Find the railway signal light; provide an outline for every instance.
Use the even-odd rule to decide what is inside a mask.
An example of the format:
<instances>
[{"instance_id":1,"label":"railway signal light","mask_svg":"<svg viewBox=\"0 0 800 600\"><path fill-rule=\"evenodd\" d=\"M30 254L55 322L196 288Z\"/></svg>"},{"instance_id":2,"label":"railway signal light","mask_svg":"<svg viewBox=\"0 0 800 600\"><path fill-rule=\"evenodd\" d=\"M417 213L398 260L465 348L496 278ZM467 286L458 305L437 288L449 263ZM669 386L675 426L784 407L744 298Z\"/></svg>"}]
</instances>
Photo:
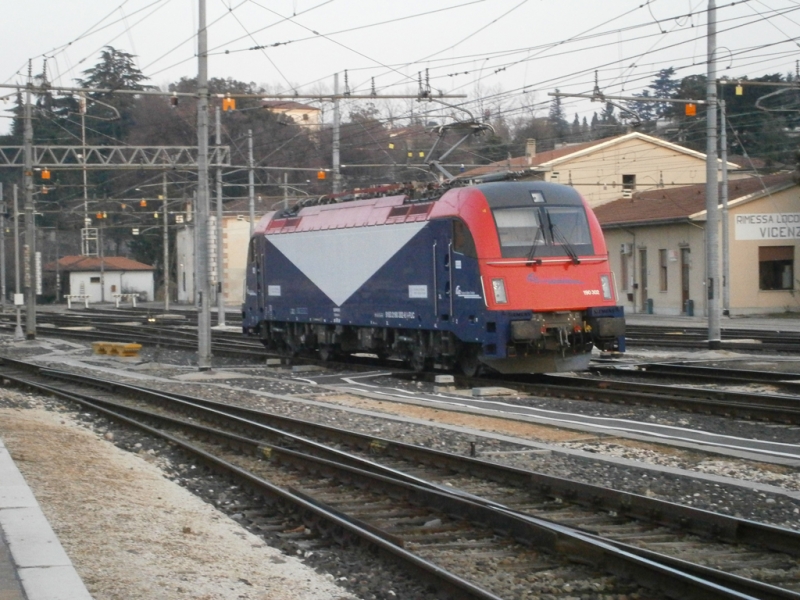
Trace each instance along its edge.
<instances>
[{"instance_id":1,"label":"railway signal light","mask_svg":"<svg viewBox=\"0 0 800 600\"><path fill-rule=\"evenodd\" d=\"M685 106L685 115L688 116L696 116L697 110L697 105L693 103L687 103Z\"/></svg>"},{"instance_id":2,"label":"railway signal light","mask_svg":"<svg viewBox=\"0 0 800 600\"><path fill-rule=\"evenodd\" d=\"M317 179L320 180L325 180L326 178L326 174L324 170L319 170L317 173Z\"/></svg>"},{"instance_id":3,"label":"railway signal light","mask_svg":"<svg viewBox=\"0 0 800 600\"><path fill-rule=\"evenodd\" d=\"M236 100L228 96L222 99L222 110L226 112L229 111L236 110Z\"/></svg>"},{"instance_id":4,"label":"railway signal light","mask_svg":"<svg viewBox=\"0 0 800 600\"><path fill-rule=\"evenodd\" d=\"M49 180L51 179L51 175L50 171L46 168L44 168L41 172L41 178L44 180Z\"/></svg>"},{"instance_id":5,"label":"railway signal light","mask_svg":"<svg viewBox=\"0 0 800 600\"><path fill-rule=\"evenodd\" d=\"M735 95L740 96L744 95L743 94L743 86L740 84L742 83L738 83L735 89Z\"/></svg>"},{"instance_id":6,"label":"railway signal light","mask_svg":"<svg viewBox=\"0 0 800 600\"><path fill-rule=\"evenodd\" d=\"M174 108L175 107L177 107L179 103L179 98L176 96L178 95L174 95L170 97L170 106Z\"/></svg>"},{"instance_id":7,"label":"railway signal light","mask_svg":"<svg viewBox=\"0 0 800 600\"><path fill-rule=\"evenodd\" d=\"M141 199L139 203L140 208L141 207L145 207L147 206L147 202L145 199Z\"/></svg>"}]
</instances>

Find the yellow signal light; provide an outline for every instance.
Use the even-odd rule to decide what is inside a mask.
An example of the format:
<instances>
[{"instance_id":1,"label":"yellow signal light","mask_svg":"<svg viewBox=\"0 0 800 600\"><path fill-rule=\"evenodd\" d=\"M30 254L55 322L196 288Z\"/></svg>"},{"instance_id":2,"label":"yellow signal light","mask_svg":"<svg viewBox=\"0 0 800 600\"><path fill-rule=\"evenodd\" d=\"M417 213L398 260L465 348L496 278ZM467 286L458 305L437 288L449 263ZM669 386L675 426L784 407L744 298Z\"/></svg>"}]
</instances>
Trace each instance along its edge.
<instances>
[{"instance_id":1,"label":"yellow signal light","mask_svg":"<svg viewBox=\"0 0 800 600\"><path fill-rule=\"evenodd\" d=\"M234 98L226 97L222 101L222 110L226 112L231 111L236 109L236 102Z\"/></svg>"},{"instance_id":2,"label":"yellow signal light","mask_svg":"<svg viewBox=\"0 0 800 600\"><path fill-rule=\"evenodd\" d=\"M425 154L423 151L420 151L418 154L420 158L424 158Z\"/></svg>"},{"instance_id":3,"label":"yellow signal light","mask_svg":"<svg viewBox=\"0 0 800 600\"><path fill-rule=\"evenodd\" d=\"M41 171L41 178L44 180L50 180L51 176L51 174L49 170L45 168Z\"/></svg>"},{"instance_id":4,"label":"yellow signal light","mask_svg":"<svg viewBox=\"0 0 800 600\"><path fill-rule=\"evenodd\" d=\"M159 214L156 212L154 212L153 215L155 219L158 219L159 218Z\"/></svg>"},{"instance_id":5,"label":"yellow signal light","mask_svg":"<svg viewBox=\"0 0 800 600\"><path fill-rule=\"evenodd\" d=\"M325 180L326 178L326 174L324 170L319 170L317 173L317 179L320 180Z\"/></svg>"},{"instance_id":6,"label":"yellow signal light","mask_svg":"<svg viewBox=\"0 0 800 600\"><path fill-rule=\"evenodd\" d=\"M393 143L389 143L388 148L390 149L394 149L395 147Z\"/></svg>"},{"instance_id":7,"label":"yellow signal light","mask_svg":"<svg viewBox=\"0 0 800 600\"><path fill-rule=\"evenodd\" d=\"M735 89L735 95L740 96L744 95L743 94L743 87L741 84L737 84L736 88Z\"/></svg>"},{"instance_id":8,"label":"yellow signal light","mask_svg":"<svg viewBox=\"0 0 800 600\"><path fill-rule=\"evenodd\" d=\"M688 116L696 116L697 112L697 108L696 104L692 103L688 103L685 107L685 115Z\"/></svg>"},{"instance_id":9,"label":"yellow signal light","mask_svg":"<svg viewBox=\"0 0 800 600\"><path fill-rule=\"evenodd\" d=\"M140 207L145 207L147 206L147 202L145 199L141 199L139 203Z\"/></svg>"},{"instance_id":10,"label":"yellow signal light","mask_svg":"<svg viewBox=\"0 0 800 600\"><path fill-rule=\"evenodd\" d=\"M410 150L408 153L407 151L407 157L410 158L414 155L413 154Z\"/></svg>"}]
</instances>

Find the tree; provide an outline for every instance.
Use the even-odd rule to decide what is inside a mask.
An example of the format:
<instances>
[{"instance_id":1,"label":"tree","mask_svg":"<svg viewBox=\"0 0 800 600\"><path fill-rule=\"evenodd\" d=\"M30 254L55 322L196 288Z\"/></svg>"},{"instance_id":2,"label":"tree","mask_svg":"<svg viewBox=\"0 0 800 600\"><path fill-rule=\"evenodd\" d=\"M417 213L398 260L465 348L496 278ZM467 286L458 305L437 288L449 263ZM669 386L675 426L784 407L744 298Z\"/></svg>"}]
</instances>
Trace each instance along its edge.
<instances>
[{"instance_id":1,"label":"tree","mask_svg":"<svg viewBox=\"0 0 800 600\"><path fill-rule=\"evenodd\" d=\"M584 141L582 136L581 123L579 117L576 112L571 126L570 133L570 141L574 143Z\"/></svg>"},{"instance_id":2,"label":"tree","mask_svg":"<svg viewBox=\"0 0 800 600\"><path fill-rule=\"evenodd\" d=\"M671 67L669 68L660 70L655 78L648 88L653 90L652 97L657 98L675 98L677 93L680 89L681 83L674 79L675 69ZM653 112L656 118L662 118L666 116L670 108L672 103L653 103Z\"/></svg>"},{"instance_id":3,"label":"tree","mask_svg":"<svg viewBox=\"0 0 800 600\"><path fill-rule=\"evenodd\" d=\"M148 88L141 83L148 79L135 65L134 56L110 46L106 46L101 53L100 59L96 65L84 71L85 78L76 80L80 87L89 88L110 89L112 92L94 92L89 95L85 114L94 116L98 120L91 130L92 136L87 135L95 144L114 145L120 144L127 135L134 123L132 114L137 100L132 94L114 94L113 90L143 90Z\"/></svg>"},{"instance_id":4,"label":"tree","mask_svg":"<svg viewBox=\"0 0 800 600\"><path fill-rule=\"evenodd\" d=\"M565 116L560 96L555 95L551 102L548 118L554 133L556 143L562 143L566 141L569 135L570 128ZM556 94L560 91L556 89Z\"/></svg>"},{"instance_id":5,"label":"tree","mask_svg":"<svg viewBox=\"0 0 800 600\"><path fill-rule=\"evenodd\" d=\"M655 103L648 100L652 97L649 90L645 89L641 94L634 94L635 97L640 97L644 99L643 101L634 101L628 102L628 107L638 115L640 120L645 122L655 120L656 116Z\"/></svg>"}]
</instances>

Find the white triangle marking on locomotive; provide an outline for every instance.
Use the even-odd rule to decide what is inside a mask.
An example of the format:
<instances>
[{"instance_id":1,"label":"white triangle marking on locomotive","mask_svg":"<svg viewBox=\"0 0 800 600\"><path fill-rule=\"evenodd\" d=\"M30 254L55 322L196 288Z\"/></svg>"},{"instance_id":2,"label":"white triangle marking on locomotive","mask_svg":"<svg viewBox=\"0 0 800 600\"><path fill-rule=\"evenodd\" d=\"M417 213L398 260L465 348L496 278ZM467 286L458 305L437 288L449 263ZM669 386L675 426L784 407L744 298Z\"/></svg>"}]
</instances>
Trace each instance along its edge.
<instances>
[{"instance_id":1,"label":"white triangle marking on locomotive","mask_svg":"<svg viewBox=\"0 0 800 600\"><path fill-rule=\"evenodd\" d=\"M271 235L266 238L339 307L420 231L428 223L423 221L389 226L377 226Z\"/></svg>"}]
</instances>

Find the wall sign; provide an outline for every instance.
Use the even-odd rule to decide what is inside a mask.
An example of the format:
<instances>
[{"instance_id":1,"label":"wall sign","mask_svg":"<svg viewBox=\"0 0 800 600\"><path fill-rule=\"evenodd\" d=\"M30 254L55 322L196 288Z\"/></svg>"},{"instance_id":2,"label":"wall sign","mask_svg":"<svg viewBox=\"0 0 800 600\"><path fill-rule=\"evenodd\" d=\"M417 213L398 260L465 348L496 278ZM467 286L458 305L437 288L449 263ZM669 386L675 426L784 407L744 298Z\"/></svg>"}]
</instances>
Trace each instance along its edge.
<instances>
[{"instance_id":1,"label":"wall sign","mask_svg":"<svg viewBox=\"0 0 800 600\"><path fill-rule=\"evenodd\" d=\"M764 213L760 214L741 214L735 216L735 240L781 240L800 239L800 213Z\"/></svg>"}]
</instances>

